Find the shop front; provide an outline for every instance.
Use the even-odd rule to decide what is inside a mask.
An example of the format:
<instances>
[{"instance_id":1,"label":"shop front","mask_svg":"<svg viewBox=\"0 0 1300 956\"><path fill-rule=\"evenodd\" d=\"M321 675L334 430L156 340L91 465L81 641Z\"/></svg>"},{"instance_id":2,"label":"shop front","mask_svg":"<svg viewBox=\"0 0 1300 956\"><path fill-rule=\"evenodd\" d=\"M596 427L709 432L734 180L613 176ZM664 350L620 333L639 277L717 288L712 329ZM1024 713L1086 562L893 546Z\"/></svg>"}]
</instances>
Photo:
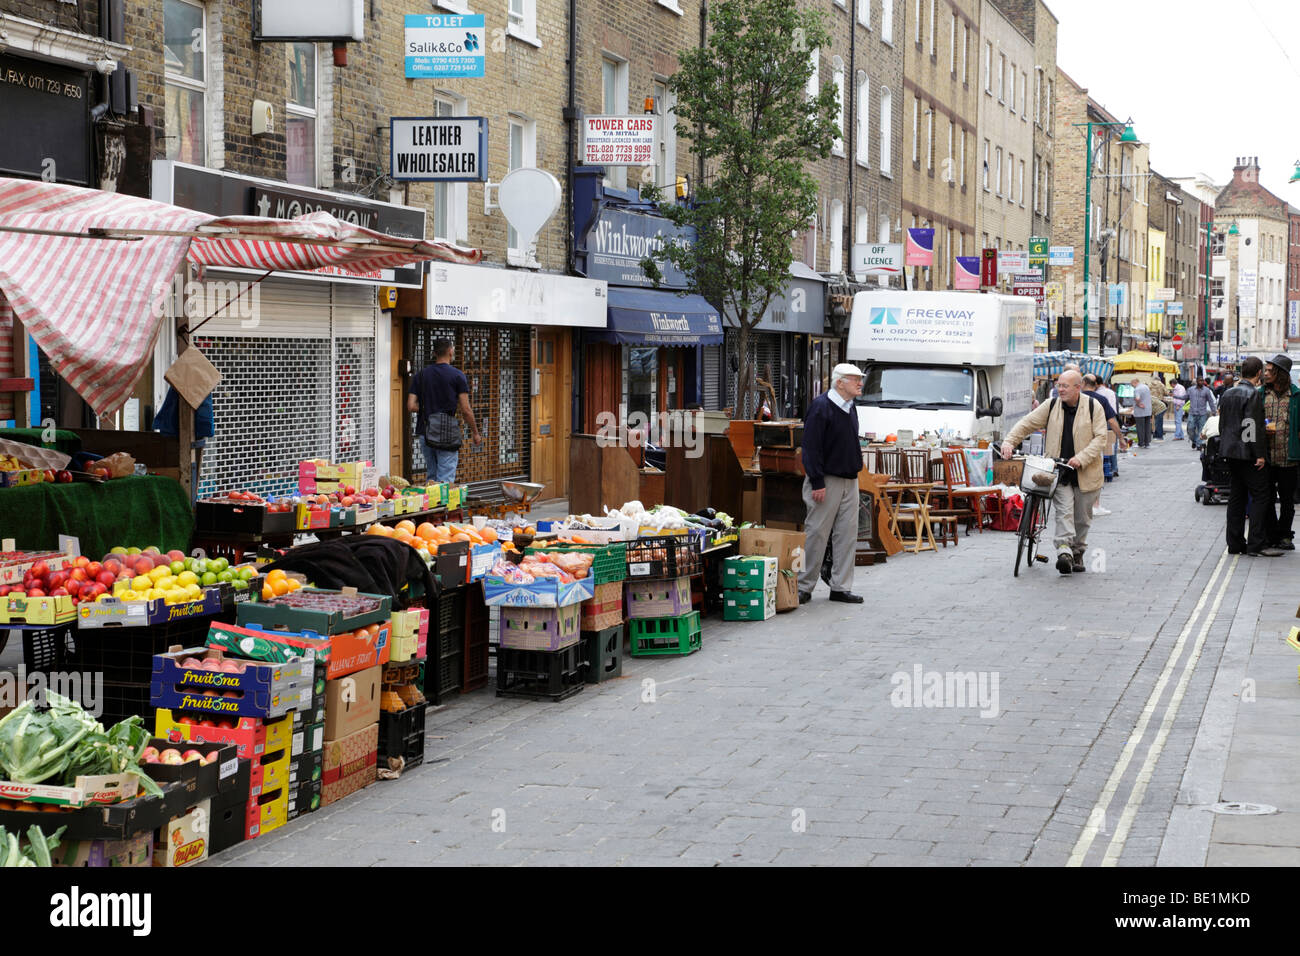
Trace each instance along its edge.
<instances>
[{"instance_id":1,"label":"shop front","mask_svg":"<svg viewBox=\"0 0 1300 956\"><path fill-rule=\"evenodd\" d=\"M400 369L403 394L412 377L434 360L434 342L444 338L455 344L455 364L469 380L471 407L484 440L479 448L467 442L461 449L457 482L488 487L502 480L526 480L545 485L543 499L567 495L573 385L573 330L605 328L607 287L603 281L521 270L436 263L432 266L423 293L408 291L401 293L395 323L401 323L404 362ZM417 415L406 414L394 420L394 445L400 445L404 472L419 478L426 472L422 445L416 441Z\"/></svg>"},{"instance_id":2,"label":"shop front","mask_svg":"<svg viewBox=\"0 0 1300 956\"><path fill-rule=\"evenodd\" d=\"M381 286L420 287L421 269L415 267L349 276L330 270L273 273L211 268L184 285L194 331L191 340L223 375L213 395L215 436L207 441L198 488L200 496L232 489L250 489L266 495L289 493L297 486L297 462L315 457L338 462L370 460L385 474L390 468L389 420L398 413L387 376L393 350L389 322L381 319L378 292ZM292 219L321 209L339 219L402 238L423 238L425 211L167 161L154 161L153 188L156 200L219 215L244 215ZM153 376L146 376L136 397L143 429L168 390L162 374L175 358L175 337L162 334L156 347Z\"/></svg>"}]
</instances>

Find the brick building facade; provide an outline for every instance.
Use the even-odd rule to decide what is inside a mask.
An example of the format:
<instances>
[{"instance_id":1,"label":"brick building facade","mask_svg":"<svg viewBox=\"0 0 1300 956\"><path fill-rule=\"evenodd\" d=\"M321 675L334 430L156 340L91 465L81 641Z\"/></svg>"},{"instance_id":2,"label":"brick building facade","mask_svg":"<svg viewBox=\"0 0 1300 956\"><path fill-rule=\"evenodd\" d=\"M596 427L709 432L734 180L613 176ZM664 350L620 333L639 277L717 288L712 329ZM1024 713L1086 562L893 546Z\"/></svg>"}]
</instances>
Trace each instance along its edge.
<instances>
[{"instance_id":1,"label":"brick building facade","mask_svg":"<svg viewBox=\"0 0 1300 956\"><path fill-rule=\"evenodd\" d=\"M1031 107L1029 78L1034 58L1034 44L1012 22L992 0L980 0L980 26L984 55L989 63L989 86L979 98L977 132L980 161L980 187L977 191L976 224L982 247L1012 250L1027 250L1032 227L1033 128L1030 122Z\"/></svg>"}]
</instances>

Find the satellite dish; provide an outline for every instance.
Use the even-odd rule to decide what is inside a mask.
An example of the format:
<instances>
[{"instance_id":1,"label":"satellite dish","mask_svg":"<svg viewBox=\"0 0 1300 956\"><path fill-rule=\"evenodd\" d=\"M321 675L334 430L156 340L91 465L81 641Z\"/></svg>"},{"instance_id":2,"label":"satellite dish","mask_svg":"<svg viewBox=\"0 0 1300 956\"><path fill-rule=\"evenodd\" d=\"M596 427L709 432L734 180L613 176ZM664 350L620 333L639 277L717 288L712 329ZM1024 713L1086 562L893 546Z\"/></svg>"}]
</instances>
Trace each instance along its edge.
<instances>
[{"instance_id":1,"label":"satellite dish","mask_svg":"<svg viewBox=\"0 0 1300 956\"><path fill-rule=\"evenodd\" d=\"M497 190L497 204L511 225L519 235L519 248L526 252L541 229L559 207L562 191L559 181L549 172L533 167L526 167L512 170L501 181Z\"/></svg>"}]
</instances>

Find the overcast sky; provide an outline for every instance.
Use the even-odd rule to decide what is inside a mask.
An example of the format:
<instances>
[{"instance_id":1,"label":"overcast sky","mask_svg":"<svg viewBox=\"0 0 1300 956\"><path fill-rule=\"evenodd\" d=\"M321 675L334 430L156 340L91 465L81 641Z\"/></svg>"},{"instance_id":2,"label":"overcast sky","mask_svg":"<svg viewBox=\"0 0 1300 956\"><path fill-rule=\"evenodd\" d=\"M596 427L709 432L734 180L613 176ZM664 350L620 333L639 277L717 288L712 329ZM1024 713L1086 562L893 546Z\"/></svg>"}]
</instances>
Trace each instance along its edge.
<instances>
[{"instance_id":1,"label":"overcast sky","mask_svg":"<svg viewBox=\"0 0 1300 956\"><path fill-rule=\"evenodd\" d=\"M1057 63L1094 99L1119 119L1132 118L1139 139L1150 145L1152 168L1171 178L1205 172L1220 186L1230 181L1236 156L1258 156L1263 186L1300 209L1300 183L1287 184L1300 156L1300 1L1291 0L1045 0L1059 21ZM1057 151L1071 146L1068 138L1057 144Z\"/></svg>"}]
</instances>

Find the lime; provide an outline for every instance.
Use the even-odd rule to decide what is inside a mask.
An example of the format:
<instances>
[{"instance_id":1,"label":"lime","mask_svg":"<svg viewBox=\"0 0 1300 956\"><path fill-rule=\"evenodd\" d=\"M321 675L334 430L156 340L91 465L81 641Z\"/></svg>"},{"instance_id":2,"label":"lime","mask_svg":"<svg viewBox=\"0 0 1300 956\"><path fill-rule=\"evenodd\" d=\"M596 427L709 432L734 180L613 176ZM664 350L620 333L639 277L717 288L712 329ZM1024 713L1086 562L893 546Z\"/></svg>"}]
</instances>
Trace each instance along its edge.
<instances>
[{"instance_id":1,"label":"lime","mask_svg":"<svg viewBox=\"0 0 1300 956\"><path fill-rule=\"evenodd\" d=\"M219 557L209 561L209 570L219 573L229 568L229 560L223 557Z\"/></svg>"},{"instance_id":2,"label":"lime","mask_svg":"<svg viewBox=\"0 0 1300 956\"><path fill-rule=\"evenodd\" d=\"M254 579L257 575L257 569L251 566L244 567L239 570L239 577L246 582Z\"/></svg>"},{"instance_id":3,"label":"lime","mask_svg":"<svg viewBox=\"0 0 1300 956\"><path fill-rule=\"evenodd\" d=\"M217 573L210 570L201 575L201 584L206 587L216 585L219 579Z\"/></svg>"},{"instance_id":4,"label":"lime","mask_svg":"<svg viewBox=\"0 0 1300 956\"><path fill-rule=\"evenodd\" d=\"M232 583L236 578L235 574L232 570L226 569L217 573L217 581L225 583Z\"/></svg>"},{"instance_id":5,"label":"lime","mask_svg":"<svg viewBox=\"0 0 1300 956\"><path fill-rule=\"evenodd\" d=\"M232 582L233 586L236 590L247 590L249 586L247 581L239 578L237 578Z\"/></svg>"},{"instance_id":6,"label":"lime","mask_svg":"<svg viewBox=\"0 0 1300 956\"><path fill-rule=\"evenodd\" d=\"M188 569L185 563L181 561L170 561L169 569L172 575L178 575Z\"/></svg>"}]
</instances>

